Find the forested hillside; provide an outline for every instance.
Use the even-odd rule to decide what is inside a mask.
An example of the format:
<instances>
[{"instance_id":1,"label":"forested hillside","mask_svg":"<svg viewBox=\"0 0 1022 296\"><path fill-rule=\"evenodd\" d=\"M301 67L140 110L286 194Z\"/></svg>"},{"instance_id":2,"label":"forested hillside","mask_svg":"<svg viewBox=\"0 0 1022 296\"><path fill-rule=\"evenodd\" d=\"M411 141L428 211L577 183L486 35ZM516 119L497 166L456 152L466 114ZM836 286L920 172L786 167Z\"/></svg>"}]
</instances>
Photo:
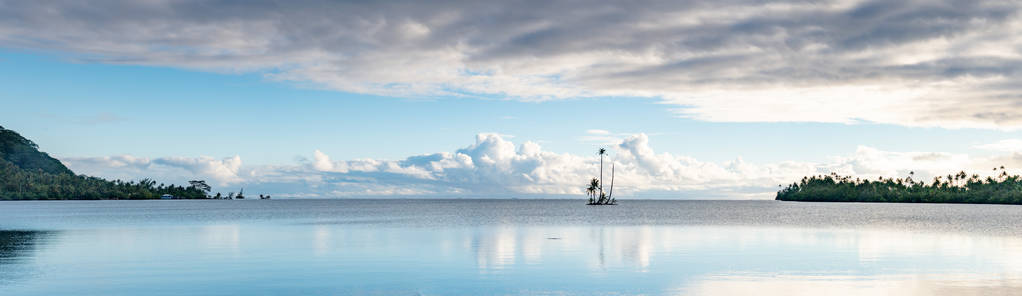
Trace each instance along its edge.
<instances>
[{"instance_id":1,"label":"forested hillside","mask_svg":"<svg viewBox=\"0 0 1022 296\"><path fill-rule=\"evenodd\" d=\"M14 131L0 127L0 199L5 200L89 199L155 199L164 194L170 194L178 198L206 198L210 188L202 181L192 181L188 187L158 184L150 179L124 182L119 180L111 181L99 178L75 174L58 160L39 150L37 145Z\"/></svg>"}]
</instances>

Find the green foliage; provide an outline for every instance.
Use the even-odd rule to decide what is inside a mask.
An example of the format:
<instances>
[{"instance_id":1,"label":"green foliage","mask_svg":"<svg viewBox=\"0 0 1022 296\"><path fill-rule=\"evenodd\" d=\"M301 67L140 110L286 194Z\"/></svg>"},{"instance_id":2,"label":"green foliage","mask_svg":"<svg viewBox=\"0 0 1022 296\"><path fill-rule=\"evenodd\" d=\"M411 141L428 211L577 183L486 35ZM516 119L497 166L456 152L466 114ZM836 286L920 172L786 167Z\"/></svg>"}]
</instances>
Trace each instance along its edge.
<instances>
[{"instance_id":1,"label":"green foliage","mask_svg":"<svg viewBox=\"0 0 1022 296\"><path fill-rule=\"evenodd\" d=\"M793 201L843 202L891 202L914 203L978 203L1001 204L1022 204L1022 177L1015 175L1008 175L1001 166L1001 173L995 177L982 178L978 175L969 176L964 171L957 174L937 177L930 183L913 180L911 176L904 178L881 178L873 180L854 179L836 174L805 177L800 182L791 184L777 193L776 200Z\"/></svg>"},{"instance_id":2,"label":"green foliage","mask_svg":"<svg viewBox=\"0 0 1022 296\"><path fill-rule=\"evenodd\" d=\"M37 146L31 141L22 137L13 131L0 128L0 200L42 200L65 199L157 199L164 194L170 194L178 198L206 198L209 187L204 181L192 181L190 187L157 185L152 179L143 179L137 182L109 181L100 178L76 175L57 160L44 153L37 150Z\"/></svg>"}]
</instances>

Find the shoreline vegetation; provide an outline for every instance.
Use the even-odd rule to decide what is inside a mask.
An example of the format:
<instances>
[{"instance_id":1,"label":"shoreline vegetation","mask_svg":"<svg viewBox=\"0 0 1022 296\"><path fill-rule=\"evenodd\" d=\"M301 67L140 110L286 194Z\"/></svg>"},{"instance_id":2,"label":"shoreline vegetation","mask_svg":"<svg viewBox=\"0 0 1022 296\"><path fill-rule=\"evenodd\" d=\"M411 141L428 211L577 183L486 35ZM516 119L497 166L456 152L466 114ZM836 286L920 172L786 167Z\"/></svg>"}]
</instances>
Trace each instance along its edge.
<instances>
[{"instance_id":1,"label":"shoreline vegetation","mask_svg":"<svg viewBox=\"0 0 1022 296\"><path fill-rule=\"evenodd\" d=\"M960 203L983 204L1022 204L1022 176L1008 174L1005 167L993 168L994 174L984 178L977 174L968 175L964 170L956 174L935 177L931 182L913 180L914 172L910 172L907 178L887 178L881 177L876 180L869 180L835 174L805 177L799 182L788 185L777 193L776 200L787 201L832 202L881 202L904 203Z\"/></svg>"},{"instance_id":2,"label":"shoreline vegetation","mask_svg":"<svg viewBox=\"0 0 1022 296\"><path fill-rule=\"evenodd\" d=\"M199 180L190 181L188 186L158 184L155 180L147 178L136 181L107 180L101 178L75 174L58 160L39 150L37 145L14 131L0 127L0 200L58 200L149 199L208 199L211 188L205 181Z\"/></svg>"}]
</instances>

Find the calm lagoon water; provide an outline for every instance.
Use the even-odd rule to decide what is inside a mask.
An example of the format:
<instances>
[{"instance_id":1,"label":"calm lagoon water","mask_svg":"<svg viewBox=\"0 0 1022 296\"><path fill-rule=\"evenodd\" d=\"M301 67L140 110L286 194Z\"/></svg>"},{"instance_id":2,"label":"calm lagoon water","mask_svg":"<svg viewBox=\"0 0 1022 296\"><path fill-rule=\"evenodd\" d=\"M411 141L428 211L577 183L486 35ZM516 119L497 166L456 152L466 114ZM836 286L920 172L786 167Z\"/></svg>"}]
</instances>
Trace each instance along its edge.
<instances>
[{"instance_id":1,"label":"calm lagoon water","mask_svg":"<svg viewBox=\"0 0 1022 296\"><path fill-rule=\"evenodd\" d=\"M548 200L256 200L248 201L86 201L0 202L0 295L558 295L1008 295L1022 293L1022 206L990 205L803 203L768 201L624 201L614 207L589 207L580 201Z\"/></svg>"}]
</instances>

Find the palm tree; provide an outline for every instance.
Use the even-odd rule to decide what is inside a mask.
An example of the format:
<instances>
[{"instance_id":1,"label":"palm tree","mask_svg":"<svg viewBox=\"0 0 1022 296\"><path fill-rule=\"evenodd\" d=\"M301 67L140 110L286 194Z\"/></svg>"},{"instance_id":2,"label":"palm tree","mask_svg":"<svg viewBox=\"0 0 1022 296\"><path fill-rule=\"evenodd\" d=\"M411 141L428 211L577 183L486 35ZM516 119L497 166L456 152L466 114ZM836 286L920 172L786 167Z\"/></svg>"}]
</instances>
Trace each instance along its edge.
<instances>
[{"instance_id":1,"label":"palm tree","mask_svg":"<svg viewBox=\"0 0 1022 296\"><path fill-rule=\"evenodd\" d=\"M598 178L594 178L587 184L586 193L590 196L588 205L604 205L613 204L613 200L612 196L613 190L613 166L612 169L612 177L610 194L605 194L603 186L603 181L604 173L603 175L604 156L607 151L605 148L598 148L598 154L600 157L600 174Z\"/></svg>"},{"instance_id":2,"label":"palm tree","mask_svg":"<svg viewBox=\"0 0 1022 296\"><path fill-rule=\"evenodd\" d=\"M598 189L600 185L598 179L594 178L590 181L590 182L586 190L587 190L587 194L591 196L589 200L590 200L589 204L593 204L597 201L595 199L597 195Z\"/></svg>"},{"instance_id":3,"label":"palm tree","mask_svg":"<svg viewBox=\"0 0 1022 296\"><path fill-rule=\"evenodd\" d=\"M599 148L598 153L600 157L600 180L599 178L600 184L604 183L602 182L603 174L603 157L607 150L603 148ZM602 186L598 189L600 190L601 197L602 199L603 191Z\"/></svg>"}]
</instances>

